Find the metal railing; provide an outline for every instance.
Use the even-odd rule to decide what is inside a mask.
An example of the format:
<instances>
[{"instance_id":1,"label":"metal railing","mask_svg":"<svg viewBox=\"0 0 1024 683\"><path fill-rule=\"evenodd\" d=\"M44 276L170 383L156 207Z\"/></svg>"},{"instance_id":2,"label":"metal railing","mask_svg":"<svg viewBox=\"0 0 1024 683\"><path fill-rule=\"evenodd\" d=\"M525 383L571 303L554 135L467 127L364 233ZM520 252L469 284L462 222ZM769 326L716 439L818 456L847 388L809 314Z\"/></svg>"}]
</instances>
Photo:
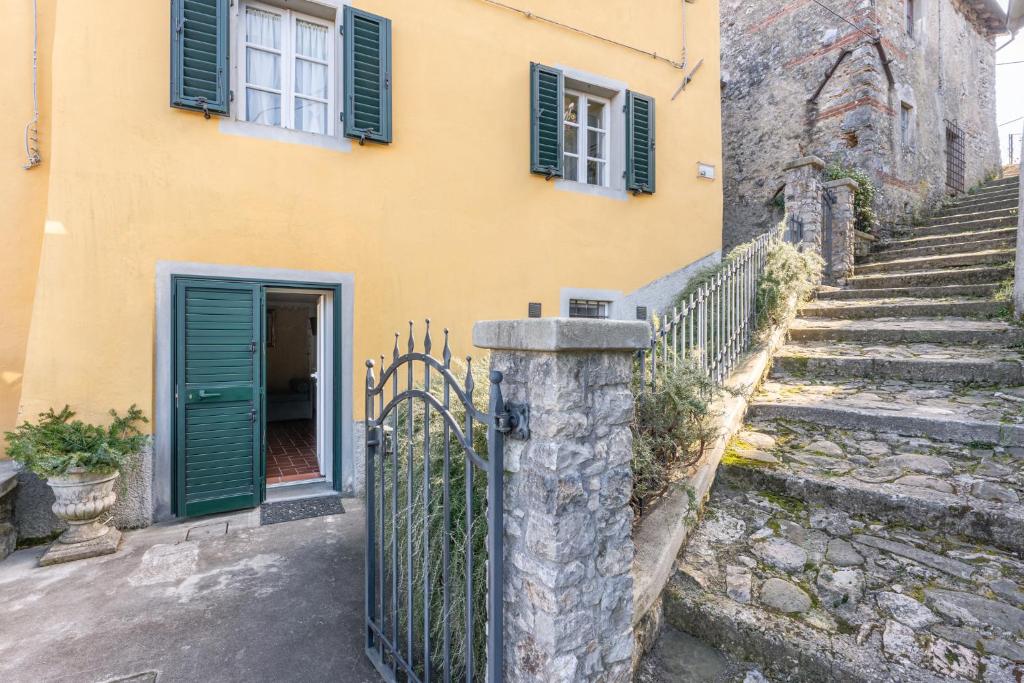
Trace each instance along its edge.
<instances>
[{"instance_id":1,"label":"metal railing","mask_svg":"<svg viewBox=\"0 0 1024 683\"><path fill-rule=\"evenodd\" d=\"M655 388L660 369L688 361L700 368L716 383L721 383L729 374L737 361L753 342L757 318L757 293L760 280L763 275L769 247L775 238L774 231L759 236L731 256L723 268L689 295L686 301L654 319L650 348L638 352L640 375L644 384Z\"/></svg>"}]
</instances>

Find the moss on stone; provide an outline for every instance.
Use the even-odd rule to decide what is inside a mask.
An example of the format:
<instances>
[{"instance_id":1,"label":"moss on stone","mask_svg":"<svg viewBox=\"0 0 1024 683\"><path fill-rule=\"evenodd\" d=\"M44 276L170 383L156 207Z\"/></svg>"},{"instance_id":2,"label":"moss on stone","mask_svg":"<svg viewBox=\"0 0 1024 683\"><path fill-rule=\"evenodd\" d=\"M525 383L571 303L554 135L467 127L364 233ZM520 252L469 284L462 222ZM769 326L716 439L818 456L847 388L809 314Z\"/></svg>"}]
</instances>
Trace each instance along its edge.
<instances>
[{"instance_id":1,"label":"moss on stone","mask_svg":"<svg viewBox=\"0 0 1024 683\"><path fill-rule=\"evenodd\" d=\"M780 494L770 491L761 491L760 494L769 501L785 511L795 515L800 515L806 513L806 504L797 498Z\"/></svg>"}]
</instances>

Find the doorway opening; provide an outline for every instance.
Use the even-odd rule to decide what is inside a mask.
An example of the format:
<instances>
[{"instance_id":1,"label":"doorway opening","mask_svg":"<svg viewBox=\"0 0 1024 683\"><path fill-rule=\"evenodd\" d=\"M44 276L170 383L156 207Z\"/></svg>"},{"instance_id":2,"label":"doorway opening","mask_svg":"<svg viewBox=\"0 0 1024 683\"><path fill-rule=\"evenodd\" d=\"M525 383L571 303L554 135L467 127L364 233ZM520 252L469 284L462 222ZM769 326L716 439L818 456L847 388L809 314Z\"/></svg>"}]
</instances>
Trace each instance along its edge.
<instances>
[{"instance_id":1,"label":"doorway opening","mask_svg":"<svg viewBox=\"0 0 1024 683\"><path fill-rule=\"evenodd\" d=\"M330 481L332 472L325 427L327 413L323 382L326 348L322 322L326 296L323 292L304 290L267 288L265 302L265 333L266 421L265 430L266 484L268 488Z\"/></svg>"}]
</instances>

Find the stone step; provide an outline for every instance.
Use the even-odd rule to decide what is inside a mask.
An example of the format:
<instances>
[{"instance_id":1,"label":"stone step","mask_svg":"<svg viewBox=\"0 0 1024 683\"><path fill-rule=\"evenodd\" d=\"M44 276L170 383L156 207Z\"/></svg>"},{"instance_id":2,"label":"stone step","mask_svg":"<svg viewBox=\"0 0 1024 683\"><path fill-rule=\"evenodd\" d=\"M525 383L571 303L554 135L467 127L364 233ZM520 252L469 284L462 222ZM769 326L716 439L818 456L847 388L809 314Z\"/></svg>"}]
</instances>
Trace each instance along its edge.
<instances>
[{"instance_id":1,"label":"stone step","mask_svg":"<svg viewBox=\"0 0 1024 683\"><path fill-rule=\"evenodd\" d=\"M1007 304L1000 301L951 297L944 300L897 297L891 297L884 299L823 301L806 304L801 308L801 314L809 317L854 319L877 318L948 316L969 317L989 317L997 315L1006 309Z\"/></svg>"},{"instance_id":2,"label":"stone step","mask_svg":"<svg viewBox=\"0 0 1024 683\"><path fill-rule=\"evenodd\" d=\"M960 387L956 388L941 384L878 379L791 377L776 369L771 380L765 382L751 402L749 412L750 418L795 420L845 429L862 430L882 430L899 434L967 444L980 442L1011 446L1024 446L1024 388L977 389Z\"/></svg>"},{"instance_id":3,"label":"stone step","mask_svg":"<svg viewBox=\"0 0 1024 683\"><path fill-rule=\"evenodd\" d=\"M856 265L855 272L859 274L906 272L965 266L994 265L1012 262L1015 257L1015 249L991 249L982 251L960 254L903 258Z\"/></svg>"},{"instance_id":4,"label":"stone step","mask_svg":"<svg viewBox=\"0 0 1024 683\"><path fill-rule=\"evenodd\" d=\"M1017 224L1016 217L1007 217L987 219L962 221L953 221L923 226L915 226L899 233L899 238L911 238L961 234L967 232L978 232L986 230L1016 228Z\"/></svg>"},{"instance_id":5,"label":"stone step","mask_svg":"<svg viewBox=\"0 0 1024 683\"><path fill-rule=\"evenodd\" d=\"M997 233L996 237L984 237L985 233L977 233L972 235L975 239L962 241L954 240L943 243L927 244L920 246L899 246L892 244L887 248L875 252L861 259L858 264L883 262L898 259L940 255L946 255L1004 249L1013 249L1016 244L1016 230L1002 231L994 230L990 233ZM1005 236L1000 234L1006 232Z\"/></svg>"},{"instance_id":6,"label":"stone step","mask_svg":"<svg viewBox=\"0 0 1024 683\"><path fill-rule=\"evenodd\" d=\"M1018 230L1013 226L1002 227L983 230L918 237L908 237L876 243L872 250L876 252L885 252L925 247L955 245L974 242L980 240L1006 239L1016 241Z\"/></svg>"},{"instance_id":7,"label":"stone step","mask_svg":"<svg viewBox=\"0 0 1024 683\"><path fill-rule=\"evenodd\" d=\"M958 199L964 197L973 197L989 193L1007 191L1005 190L1017 189L1020 183L1015 183L1008 179L1000 179L998 180L989 182L970 189L964 194L959 196Z\"/></svg>"},{"instance_id":8,"label":"stone step","mask_svg":"<svg viewBox=\"0 0 1024 683\"><path fill-rule=\"evenodd\" d=\"M982 201L967 205L959 204L951 204L938 209L931 214L931 218L940 218L944 216L956 216L969 215L973 213L989 211L998 211L1013 210L1018 208L1018 195L1015 193L1000 198L996 198L986 201Z\"/></svg>"},{"instance_id":9,"label":"stone step","mask_svg":"<svg viewBox=\"0 0 1024 683\"><path fill-rule=\"evenodd\" d=\"M663 596L665 622L736 658L757 664L771 681L883 681L1014 680L1024 659L1024 612L1021 603L1024 567L1019 559L994 547L964 542L928 528L917 530L885 523L868 512L857 516L765 490L746 490L721 480L713 490L704 520L694 533Z\"/></svg>"},{"instance_id":10,"label":"stone step","mask_svg":"<svg viewBox=\"0 0 1024 683\"><path fill-rule=\"evenodd\" d=\"M947 211L942 212L924 220L916 227L978 220L999 219L1005 219L1009 222L1012 222L1016 215L1017 206L1009 204L1004 208L979 210L968 212L959 211L954 213Z\"/></svg>"},{"instance_id":11,"label":"stone step","mask_svg":"<svg viewBox=\"0 0 1024 683\"><path fill-rule=\"evenodd\" d=\"M797 318L790 327L789 336L793 341L822 341L888 343L927 343L976 344L998 346L1012 346L1024 343L1024 329L1001 321L954 318L935 319L931 318L875 319L856 320L813 318Z\"/></svg>"},{"instance_id":12,"label":"stone step","mask_svg":"<svg viewBox=\"0 0 1024 683\"><path fill-rule=\"evenodd\" d=\"M983 266L963 268L946 268L889 274L855 275L847 279L847 286L853 289L873 289L911 287L927 287L953 285L989 284L1000 283L1013 277L1013 265L1003 264L996 266Z\"/></svg>"},{"instance_id":13,"label":"stone step","mask_svg":"<svg viewBox=\"0 0 1024 683\"><path fill-rule=\"evenodd\" d=\"M801 421L753 419L728 447L721 474L730 483L750 491L766 489L804 501L834 507L852 515L872 514L890 523L898 523L912 527L942 528L945 532L1015 552L1024 558L1024 534L1018 533L1024 517L1024 448L979 444L966 447L958 443L924 438L909 438L883 429L850 431ZM964 518L965 511L970 511L973 519Z\"/></svg>"},{"instance_id":14,"label":"stone step","mask_svg":"<svg viewBox=\"0 0 1024 683\"><path fill-rule=\"evenodd\" d=\"M1021 180L1019 175L1006 175L994 180L991 180L982 185L979 189L988 189L996 187L1019 187Z\"/></svg>"},{"instance_id":15,"label":"stone step","mask_svg":"<svg viewBox=\"0 0 1024 683\"><path fill-rule=\"evenodd\" d=\"M899 380L968 383L1024 385L1024 353L1001 347L962 346L929 344L866 345L848 342L809 342L800 344L790 344L781 349L774 359L775 367L790 376L811 376L829 378L895 379Z\"/></svg>"},{"instance_id":16,"label":"stone step","mask_svg":"<svg viewBox=\"0 0 1024 683\"><path fill-rule=\"evenodd\" d=\"M838 288L822 289L817 292L817 299L821 301L834 300L872 299L895 297L932 298L957 297L991 297L999 288L999 284L969 284L967 285L949 285L937 286L884 288L868 289L842 289Z\"/></svg>"},{"instance_id":17,"label":"stone step","mask_svg":"<svg viewBox=\"0 0 1024 683\"><path fill-rule=\"evenodd\" d=\"M737 457L721 467L720 475L724 481L736 487L769 492L814 504L834 507L850 514L867 514L889 523L928 527L1015 553L1024 554L1024 537L1020 533L1024 520L1024 506L990 501L947 492L952 485L942 479L909 471L894 478L893 482L863 481L852 476L837 475L845 466L825 462L825 456L799 456L811 462L811 457L819 457L831 468L815 473L811 467L792 472L783 466L766 466ZM1020 492L985 479L977 491L993 492L1010 491L1019 498ZM901 478L905 483L892 483ZM869 478L873 471L862 475Z\"/></svg>"},{"instance_id":18,"label":"stone step","mask_svg":"<svg viewBox=\"0 0 1024 683\"><path fill-rule=\"evenodd\" d=\"M982 204L995 202L1016 201L1019 196L1019 190L1015 188L1000 188L994 191L966 195L954 202L951 206L962 207L973 207Z\"/></svg>"}]
</instances>

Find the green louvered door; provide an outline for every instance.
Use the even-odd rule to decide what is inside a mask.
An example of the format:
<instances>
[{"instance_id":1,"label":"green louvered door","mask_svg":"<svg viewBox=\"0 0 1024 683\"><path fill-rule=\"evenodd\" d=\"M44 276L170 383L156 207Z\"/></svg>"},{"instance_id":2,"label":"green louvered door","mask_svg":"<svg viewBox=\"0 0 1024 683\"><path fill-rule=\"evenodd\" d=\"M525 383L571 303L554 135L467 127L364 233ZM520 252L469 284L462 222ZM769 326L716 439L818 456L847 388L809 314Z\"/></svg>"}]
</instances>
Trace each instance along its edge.
<instances>
[{"instance_id":1,"label":"green louvered door","mask_svg":"<svg viewBox=\"0 0 1024 683\"><path fill-rule=\"evenodd\" d=\"M176 434L178 515L193 516L253 507L260 503L262 478L260 405L261 387L261 291L259 285L197 280L179 280L176 284Z\"/></svg>"}]
</instances>

